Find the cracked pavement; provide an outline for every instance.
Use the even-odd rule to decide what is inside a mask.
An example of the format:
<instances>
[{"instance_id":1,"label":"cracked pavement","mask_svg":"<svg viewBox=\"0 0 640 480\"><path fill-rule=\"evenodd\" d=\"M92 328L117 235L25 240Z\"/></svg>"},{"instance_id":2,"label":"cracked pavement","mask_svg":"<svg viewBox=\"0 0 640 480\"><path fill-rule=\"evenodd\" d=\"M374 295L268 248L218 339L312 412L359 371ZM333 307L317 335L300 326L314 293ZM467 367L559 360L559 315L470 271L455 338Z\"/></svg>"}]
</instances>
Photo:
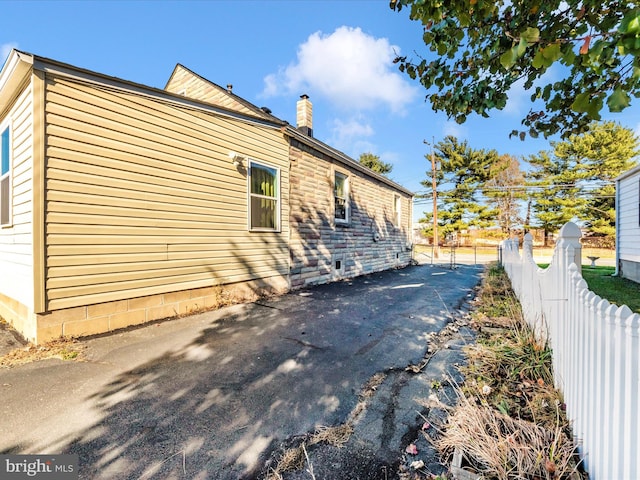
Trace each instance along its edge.
<instances>
[{"instance_id":1,"label":"cracked pavement","mask_svg":"<svg viewBox=\"0 0 640 480\"><path fill-rule=\"evenodd\" d=\"M464 266L453 270L436 266L414 266L300 290L288 294L85 340L84 361L45 360L0 371L0 387L3 393L1 452L6 453L78 453L81 478L191 478L242 479L263 478L282 450L301 441L321 426L335 426L353 420L354 432L345 449L322 444L311 446L307 452L317 478L394 479L406 445L414 440L428 410L414 402L417 397L429 397L434 381L461 359L460 346L471 339L470 331L448 337L449 347L427 352L428 342L453 319L463 314L483 271L483 266ZM374 375L383 373L384 379L361 404L363 388ZM309 478L308 473L301 471L283 474L284 478Z\"/></svg>"}]
</instances>

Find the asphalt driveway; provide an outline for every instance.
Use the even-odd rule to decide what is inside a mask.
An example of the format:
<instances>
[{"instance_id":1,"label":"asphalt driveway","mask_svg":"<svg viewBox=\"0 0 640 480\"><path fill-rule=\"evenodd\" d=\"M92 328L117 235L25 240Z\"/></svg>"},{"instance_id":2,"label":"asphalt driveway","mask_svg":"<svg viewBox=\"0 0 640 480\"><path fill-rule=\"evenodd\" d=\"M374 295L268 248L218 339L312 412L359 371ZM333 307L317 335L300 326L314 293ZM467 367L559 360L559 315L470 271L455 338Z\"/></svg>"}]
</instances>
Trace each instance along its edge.
<instances>
[{"instance_id":1,"label":"asphalt driveway","mask_svg":"<svg viewBox=\"0 0 640 480\"><path fill-rule=\"evenodd\" d=\"M240 305L87 340L84 361L47 360L0 371L2 407L0 453L78 453L81 477L114 479L155 478L222 479L261 478L276 455L285 445L323 425L339 425L352 415L364 386L377 372L403 372L406 366L419 363L426 353L428 334L440 331L470 298L483 267L463 266L455 270L428 266L415 266L316 287L251 304ZM362 418L367 418L369 437L378 438L387 456L401 451L400 439L407 434L388 422L388 411L381 411L376 423L374 398ZM390 391L381 386L379 395L400 395L405 381ZM341 465L325 465L317 470L328 472ZM360 462L366 462L365 450L360 450ZM413 385L412 395L422 387Z\"/></svg>"}]
</instances>

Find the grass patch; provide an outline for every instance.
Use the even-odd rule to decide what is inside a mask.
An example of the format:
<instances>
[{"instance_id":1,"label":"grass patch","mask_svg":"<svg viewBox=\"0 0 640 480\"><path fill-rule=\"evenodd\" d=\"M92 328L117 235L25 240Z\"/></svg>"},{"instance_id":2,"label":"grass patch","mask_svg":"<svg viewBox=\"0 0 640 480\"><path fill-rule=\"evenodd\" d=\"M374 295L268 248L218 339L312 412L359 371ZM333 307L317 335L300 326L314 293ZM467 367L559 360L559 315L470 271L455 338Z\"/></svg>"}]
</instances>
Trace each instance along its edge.
<instances>
[{"instance_id":1,"label":"grass patch","mask_svg":"<svg viewBox=\"0 0 640 480\"><path fill-rule=\"evenodd\" d=\"M615 267L598 266L594 267L582 267L582 275L591 290L598 295L619 306L626 305L634 312L640 313L640 284L625 278L612 276L615 271Z\"/></svg>"},{"instance_id":2,"label":"grass patch","mask_svg":"<svg viewBox=\"0 0 640 480\"><path fill-rule=\"evenodd\" d=\"M583 266L581 272L590 290L599 296L618 306L627 305L633 312L640 313L640 284L622 277L612 276L615 272L615 267L607 266L599 266L593 267L587 266ZM547 268L549 263L538 263L539 268Z\"/></svg>"},{"instance_id":3,"label":"grass patch","mask_svg":"<svg viewBox=\"0 0 640 480\"><path fill-rule=\"evenodd\" d=\"M541 411L536 406L543 406L543 410L561 400L553 388L552 353L548 345L536 339L533 332L524 319L519 303L511 287L510 281L503 268L493 264L488 270L479 294L478 305L473 317L475 326L479 332L476 344L465 348L469 363L462 370L467 380L462 391L465 395L482 399L482 403L492 406L503 413L531 421L543 421L549 429L555 424L555 410Z\"/></svg>"},{"instance_id":4,"label":"grass patch","mask_svg":"<svg viewBox=\"0 0 640 480\"><path fill-rule=\"evenodd\" d=\"M583 262L591 262L587 260L589 256L596 256L602 259L615 259L615 250L611 249L588 247L582 246L582 258ZM533 252L534 258L543 256L550 257L555 253L555 247L534 247Z\"/></svg>"},{"instance_id":5,"label":"grass patch","mask_svg":"<svg viewBox=\"0 0 640 480\"><path fill-rule=\"evenodd\" d=\"M511 284L503 268L494 263L487 268L479 298L478 306L476 313L497 319L505 320L508 325L512 324L512 318L521 316L520 306L514 293L511 289Z\"/></svg>"}]
</instances>

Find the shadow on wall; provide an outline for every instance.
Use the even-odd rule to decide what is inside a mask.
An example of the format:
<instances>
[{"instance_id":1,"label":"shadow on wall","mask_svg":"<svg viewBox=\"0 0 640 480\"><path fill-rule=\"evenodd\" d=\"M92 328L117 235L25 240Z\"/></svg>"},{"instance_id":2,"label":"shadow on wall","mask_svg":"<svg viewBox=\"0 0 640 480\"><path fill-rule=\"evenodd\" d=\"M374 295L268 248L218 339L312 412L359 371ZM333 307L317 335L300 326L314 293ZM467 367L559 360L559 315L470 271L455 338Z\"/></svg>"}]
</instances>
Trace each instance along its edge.
<instances>
[{"instance_id":1,"label":"shadow on wall","mask_svg":"<svg viewBox=\"0 0 640 480\"><path fill-rule=\"evenodd\" d=\"M298 211L291 214L291 287L296 288L307 285L319 284L407 265L411 262L410 241L405 228L396 227L385 209L382 218L352 199L349 224L337 223L323 211L306 205L299 206Z\"/></svg>"}]
</instances>

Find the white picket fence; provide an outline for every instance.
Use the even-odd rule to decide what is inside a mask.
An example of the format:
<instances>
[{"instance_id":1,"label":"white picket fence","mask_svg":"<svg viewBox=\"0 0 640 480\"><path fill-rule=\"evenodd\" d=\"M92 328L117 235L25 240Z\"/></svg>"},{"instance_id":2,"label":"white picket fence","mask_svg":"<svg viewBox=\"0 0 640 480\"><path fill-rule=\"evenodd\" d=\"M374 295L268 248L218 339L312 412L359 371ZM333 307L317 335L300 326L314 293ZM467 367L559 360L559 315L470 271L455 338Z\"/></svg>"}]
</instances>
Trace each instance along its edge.
<instances>
[{"instance_id":1,"label":"white picket fence","mask_svg":"<svg viewBox=\"0 0 640 480\"><path fill-rule=\"evenodd\" d=\"M585 468L591 480L640 480L640 315L632 313L626 305L619 307L596 295L589 289L581 274L581 232L577 225L568 222L561 229L551 263L547 269L538 268L533 258L531 234L525 235L521 256L516 239L502 242L502 262L522 307L525 319L542 339L547 339L553 351L553 366L556 385L563 393L567 411Z\"/></svg>"}]
</instances>

